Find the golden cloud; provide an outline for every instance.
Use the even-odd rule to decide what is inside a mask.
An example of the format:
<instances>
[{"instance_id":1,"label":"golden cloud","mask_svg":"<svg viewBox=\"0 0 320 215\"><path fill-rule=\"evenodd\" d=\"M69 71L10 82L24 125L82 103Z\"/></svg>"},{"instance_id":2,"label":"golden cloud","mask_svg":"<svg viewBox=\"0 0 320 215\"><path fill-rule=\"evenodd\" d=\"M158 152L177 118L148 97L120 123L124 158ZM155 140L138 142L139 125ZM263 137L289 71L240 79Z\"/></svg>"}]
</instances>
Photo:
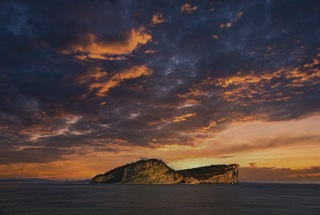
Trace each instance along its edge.
<instances>
[{"instance_id":1,"label":"golden cloud","mask_svg":"<svg viewBox=\"0 0 320 215\"><path fill-rule=\"evenodd\" d=\"M255 73L253 70L246 73L242 72L239 72L235 75L222 78L212 78L210 77L198 83L194 83L189 89L187 93L178 95L181 99L188 100L192 100L200 102L207 97L209 98L213 95L217 95L223 97L226 101L235 102L241 106L249 106L249 104L276 101L286 101L292 99L292 94L301 95L304 93L303 87L308 86L315 86L320 84L320 71L318 67L320 63L320 55L316 55L318 56L310 61L312 62L292 68L288 67L283 67L273 72ZM290 91L283 91L283 87L288 87L293 89ZM272 93L267 89L272 89Z\"/></svg>"},{"instance_id":2,"label":"golden cloud","mask_svg":"<svg viewBox=\"0 0 320 215\"><path fill-rule=\"evenodd\" d=\"M79 35L79 42L72 44L67 48L61 51L64 53L69 54L80 54L80 56L76 56L76 58L82 60L86 58L103 59L110 59L106 55L119 55L128 54L135 50L139 45L148 43L152 38L151 34L146 33L145 27L140 27L136 29L132 29L128 32L124 33L125 40L122 40L110 42L103 41L103 38L98 38L97 35L91 33ZM82 54L87 52L87 55Z\"/></svg>"},{"instance_id":3,"label":"golden cloud","mask_svg":"<svg viewBox=\"0 0 320 215\"><path fill-rule=\"evenodd\" d=\"M318 55L317 58L313 59L311 63L310 63L293 68L287 68L283 67L278 70L271 73L255 74L253 71L249 74L243 74L239 73L235 76L224 78L216 79L215 85L223 88L223 96L226 100L231 101L239 101L242 99L246 98L250 99L250 102L260 102L273 100L274 101L285 101L291 99L291 95L286 94L281 90L284 86L287 87L294 87L295 93L297 95L303 94L303 91L298 89L307 86L314 86L320 84L320 70L317 68L320 62ZM266 91L266 87L272 88L274 92L272 95ZM259 94L259 99L254 96ZM244 103L241 105L245 106L248 104ZM283 81L284 78L287 81Z\"/></svg>"},{"instance_id":4,"label":"golden cloud","mask_svg":"<svg viewBox=\"0 0 320 215\"><path fill-rule=\"evenodd\" d=\"M252 84L260 82L264 80L268 81L272 79L274 77L279 77L279 73L275 72L276 73L268 74L264 74L260 75L254 74L248 74L244 75L240 74L226 78L221 78L217 79L217 85L225 88L231 85L240 85L245 83L250 84Z\"/></svg>"},{"instance_id":5,"label":"golden cloud","mask_svg":"<svg viewBox=\"0 0 320 215\"><path fill-rule=\"evenodd\" d=\"M212 127L216 127L217 125L218 124L214 121L212 119L209 123L209 125L201 128L200 129L199 131L201 132L205 132L209 131Z\"/></svg>"},{"instance_id":6,"label":"golden cloud","mask_svg":"<svg viewBox=\"0 0 320 215\"><path fill-rule=\"evenodd\" d=\"M174 120L171 122L179 122L187 120L187 118L191 117L196 116L196 113L190 113L186 114L182 114L184 115L174 117Z\"/></svg>"},{"instance_id":7,"label":"golden cloud","mask_svg":"<svg viewBox=\"0 0 320 215\"><path fill-rule=\"evenodd\" d=\"M83 84L91 81L94 80L98 81L99 80L107 76L108 74L108 73L103 71L101 67L98 67L94 68L89 72L76 78L76 82L79 84Z\"/></svg>"},{"instance_id":8,"label":"golden cloud","mask_svg":"<svg viewBox=\"0 0 320 215\"><path fill-rule=\"evenodd\" d=\"M208 78L197 84L193 84L193 85L189 90L189 92L182 94L179 95L179 97L184 99L187 101L192 101L192 103L197 104L199 104L198 98L204 96L210 95L211 91L209 87L211 86L211 87L215 85L216 84L216 80L209 77Z\"/></svg>"},{"instance_id":9,"label":"golden cloud","mask_svg":"<svg viewBox=\"0 0 320 215\"><path fill-rule=\"evenodd\" d=\"M108 77L108 73L101 70L103 69L99 68L96 68L88 73L77 78L76 81L79 84L87 84L88 88L89 88L89 92L84 95L85 96L89 93L90 93L94 90L96 90L95 94L100 97L104 97L108 91L112 88L117 86L121 84L122 81L129 79L134 79L143 76L148 76L152 74L152 72L147 66L143 65L139 66L135 66L128 69L124 69L117 72Z\"/></svg>"}]
</instances>

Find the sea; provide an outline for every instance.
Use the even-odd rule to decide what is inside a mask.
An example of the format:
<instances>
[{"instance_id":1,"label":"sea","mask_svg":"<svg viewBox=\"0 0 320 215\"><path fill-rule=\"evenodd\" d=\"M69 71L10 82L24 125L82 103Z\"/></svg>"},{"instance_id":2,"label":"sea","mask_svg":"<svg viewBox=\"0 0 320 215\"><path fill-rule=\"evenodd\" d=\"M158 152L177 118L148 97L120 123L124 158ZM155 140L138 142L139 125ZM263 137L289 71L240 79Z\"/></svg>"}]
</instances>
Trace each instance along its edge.
<instances>
[{"instance_id":1,"label":"sea","mask_svg":"<svg viewBox=\"0 0 320 215\"><path fill-rule=\"evenodd\" d=\"M0 215L61 215L65 214L86 215L171 215L243 215L320 215L320 184L278 184L256 183L242 183L238 185L212 185L208 184L194 185L140 185L118 184L95 184L70 182L22 183L2 182L0 185Z\"/></svg>"}]
</instances>

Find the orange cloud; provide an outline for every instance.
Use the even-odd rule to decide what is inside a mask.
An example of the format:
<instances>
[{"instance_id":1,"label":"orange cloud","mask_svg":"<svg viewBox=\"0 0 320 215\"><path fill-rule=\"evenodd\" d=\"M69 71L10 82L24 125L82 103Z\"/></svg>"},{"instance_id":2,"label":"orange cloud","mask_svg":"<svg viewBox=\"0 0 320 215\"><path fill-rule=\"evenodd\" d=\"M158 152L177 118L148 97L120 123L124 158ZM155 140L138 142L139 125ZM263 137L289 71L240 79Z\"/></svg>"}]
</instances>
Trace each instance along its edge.
<instances>
[{"instance_id":1,"label":"orange cloud","mask_svg":"<svg viewBox=\"0 0 320 215\"><path fill-rule=\"evenodd\" d=\"M207 96L210 95L211 92L210 87L214 86L216 84L216 80L209 77L208 78L197 84L193 84L193 85L189 90L189 92L182 94L179 95L180 98L186 99L186 101L193 101L194 104L199 104L198 98L203 96Z\"/></svg>"},{"instance_id":2,"label":"orange cloud","mask_svg":"<svg viewBox=\"0 0 320 215\"><path fill-rule=\"evenodd\" d=\"M170 123L170 119L168 118L163 118L157 121L153 121L149 122L146 123L150 126L157 125L159 125L156 127L160 128L164 126L165 126L165 125Z\"/></svg>"},{"instance_id":3,"label":"orange cloud","mask_svg":"<svg viewBox=\"0 0 320 215\"><path fill-rule=\"evenodd\" d=\"M78 55L74 57L75 60L82 61L88 61L88 56L86 55Z\"/></svg>"},{"instance_id":4,"label":"orange cloud","mask_svg":"<svg viewBox=\"0 0 320 215\"><path fill-rule=\"evenodd\" d=\"M209 131L212 127L216 127L217 125L218 124L214 121L212 119L209 123L209 125L201 128L200 129L199 131L205 132Z\"/></svg>"},{"instance_id":5,"label":"orange cloud","mask_svg":"<svg viewBox=\"0 0 320 215\"><path fill-rule=\"evenodd\" d=\"M231 101L240 100L245 98L249 98L251 102L260 102L268 100L281 101L288 100L292 98L288 95L284 94L283 90L281 90L284 82L286 87L294 87L297 92L294 94L303 94L303 92L296 89L307 85L312 86L320 84L320 70L316 67L320 62L318 58L314 58L312 63L300 66L293 68L281 68L278 70L271 73L256 74L254 73L246 74L238 73L237 75L225 78L216 79L214 84L223 88L223 96L226 100ZM265 90L265 86L272 88L275 93L271 95ZM259 99L255 98L254 100L254 95L259 95ZM243 103L243 107L247 104ZM282 82L284 78L286 81Z\"/></svg>"},{"instance_id":6,"label":"orange cloud","mask_svg":"<svg viewBox=\"0 0 320 215\"><path fill-rule=\"evenodd\" d=\"M76 82L79 84L83 84L91 81L92 80L96 80L96 81L101 79L107 76L109 74L106 72L102 71L102 68L98 67L95 68L91 71L87 73L76 78Z\"/></svg>"},{"instance_id":7,"label":"orange cloud","mask_svg":"<svg viewBox=\"0 0 320 215\"><path fill-rule=\"evenodd\" d=\"M186 114L179 116L173 118L175 119L171 122L179 122L187 120L187 118L191 117L196 116L196 113L190 113Z\"/></svg>"},{"instance_id":8,"label":"orange cloud","mask_svg":"<svg viewBox=\"0 0 320 215\"><path fill-rule=\"evenodd\" d=\"M291 68L283 67L273 72L267 71L263 73L255 73L253 70L246 73L242 72L239 72L235 75L222 78L212 78L210 77L198 83L194 83L187 93L181 94L178 96L182 99L186 100L192 100L199 103L204 99L212 96L213 95L217 95L221 96L226 100L230 102L236 102L241 106L247 106L254 103L259 103L277 101L286 101L292 99L293 94L300 95L304 94L303 86L316 86L320 84L320 71L318 67L320 60L320 58L317 54L317 57L313 59L311 63ZM283 91L284 87L292 88L292 91ZM272 95L268 89L272 89Z\"/></svg>"},{"instance_id":9,"label":"orange cloud","mask_svg":"<svg viewBox=\"0 0 320 215\"><path fill-rule=\"evenodd\" d=\"M244 83L252 84L260 82L264 80L268 81L272 79L274 77L279 77L279 73L275 72L276 73L268 74L264 74L260 75L254 74L248 74L244 75L240 74L235 76L232 76L227 78L223 78L217 79L217 84L218 86L227 87L231 85L240 85Z\"/></svg>"},{"instance_id":10,"label":"orange cloud","mask_svg":"<svg viewBox=\"0 0 320 215\"><path fill-rule=\"evenodd\" d=\"M108 56L97 54L89 54L83 55L85 54L79 54L81 55L77 55L73 58L77 61L89 61L93 59L108 60L112 61L115 60L123 60L127 59L123 56Z\"/></svg>"},{"instance_id":11,"label":"orange cloud","mask_svg":"<svg viewBox=\"0 0 320 215\"><path fill-rule=\"evenodd\" d=\"M241 181L253 180L257 175L266 181L266 174L255 172L249 175L248 166L251 166L250 171L257 171L263 168L267 168L273 171L284 167L298 169L304 169L314 165L318 158L319 144L319 133L317 129L319 126L319 116L299 120L276 122L257 122L235 123L230 125L226 130L197 139L196 144L185 143L181 144L174 138L168 139L166 143L159 142L154 138L148 147L134 146L124 140L118 139L113 140L109 139L99 140L113 151L98 150L90 145L85 147L85 153L66 155L62 157L59 161L43 163L23 163L8 165L0 165L0 170L2 173L2 177L35 177L57 179L67 178L72 179L89 178L97 174L116 167L125 163L137 160L146 155L151 155L162 159L175 169L189 168L214 164L225 163L239 163L241 167ZM319 169L313 169L296 172L289 171L286 175L289 177L301 176L308 177L318 177ZM83 150L83 147L72 147L72 150L79 151ZM198 133L185 133L191 137ZM274 175L280 175L276 171ZM68 168L61 168L66 165Z\"/></svg>"},{"instance_id":12,"label":"orange cloud","mask_svg":"<svg viewBox=\"0 0 320 215\"><path fill-rule=\"evenodd\" d=\"M309 64L305 64L304 67L309 68L311 68L315 66L320 64L320 60L316 58L312 60L314 61L313 62ZM317 57L320 58L320 54L318 54Z\"/></svg>"},{"instance_id":13,"label":"orange cloud","mask_svg":"<svg viewBox=\"0 0 320 215\"><path fill-rule=\"evenodd\" d=\"M135 66L133 67L128 69L124 69L114 74L107 80L100 80L100 78L107 74L107 73L99 71L97 73L93 72L79 78L79 83L86 83L81 80L84 80L93 79L88 85L89 91L91 92L96 89L97 89L96 95L100 97L104 97L108 91L112 88L117 86L121 84L122 81L129 79L134 79L143 76L148 76L152 74L152 72L147 66L144 65L140 66Z\"/></svg>"},{"instance_id":14,"label":"orange cloud","mask_svg":"<svg viewBox=\"0 0 320 215\"><path fill-rule=\"evenodd\" d=\"M197 10L197 6L192 6L188 3L186 3L182 5L180 11L180 12L184 12L190 14L194 11Z\"/></svg>"},{"instance_id":15,"label":"orange cloud","mask_svg":"<svg viewBox=\"0 0 320 215\"><path fill-rule=\"evenodd\" d=\"M166 20L163 15L163 14L159 12L155 14L154 14L152 18L152 24L155 24L153 25L161 23L166 22Z\"/></svg>"},{"instance_id":16,"label":"orange cloud","mask_svg":"<svg viewBox=\"0 0 320 215\"><path fill-rule=\"evenodd\" d=\"M79 42L72 44L67 48L61 51L64 53L69 54L79 54L83 55L83 53L88 53L87 58L102 59L109 59L104 55L121 55L130 53L140 45L148 43L152 38L151 34L146 33L145 27L140 27L136 29L131 29L130 32L127 32L122 35L125 39L111 42L103 41L103 38L98 38L97 35L89 33L87 34L79 35ZM83 59L85 57L75 57L79 59Z\"/></svg>"}]
</instances>

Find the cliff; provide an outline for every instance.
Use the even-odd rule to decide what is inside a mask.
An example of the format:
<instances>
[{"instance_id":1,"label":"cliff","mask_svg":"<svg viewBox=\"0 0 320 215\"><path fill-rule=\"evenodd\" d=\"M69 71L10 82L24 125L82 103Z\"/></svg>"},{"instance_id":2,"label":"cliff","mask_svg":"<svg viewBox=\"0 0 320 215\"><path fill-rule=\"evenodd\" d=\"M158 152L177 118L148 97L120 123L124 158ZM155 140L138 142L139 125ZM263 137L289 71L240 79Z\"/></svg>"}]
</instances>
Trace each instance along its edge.
<instances>
[{"instance_id":1,"label":"cliff","mask_svg":"<svg viewBox=\"0 0 320 215\"><path fill-rule=\"evenodd\" d=\"M147 160L141 160L134 163L127 164L123 166L113 169L103 174L98 175L92 178L91 183L118 183L141 184L177 184L181 183L186 184L200 184L204 183L217 184L239 184L238 177L239 165L235 164L229 165L213 165L209 166L176 171L166 165L163 161L155 159L149 159Z\"/></svg>"}]
</instances>

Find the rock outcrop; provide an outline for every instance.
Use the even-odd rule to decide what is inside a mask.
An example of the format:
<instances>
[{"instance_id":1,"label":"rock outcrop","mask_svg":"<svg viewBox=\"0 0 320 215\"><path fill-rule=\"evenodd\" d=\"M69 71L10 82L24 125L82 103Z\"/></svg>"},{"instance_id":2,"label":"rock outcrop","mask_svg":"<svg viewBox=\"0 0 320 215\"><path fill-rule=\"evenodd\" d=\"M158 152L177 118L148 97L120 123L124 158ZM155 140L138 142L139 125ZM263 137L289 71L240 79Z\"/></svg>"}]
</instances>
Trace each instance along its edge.
<instances>
[{"instance_id":1,"label":"rock outcrop","mask_svg":"<svg viewBox=\"0 0 320 215\"><path fill-rule=\"evenodd\" d=\"M239 165L235 164L227 165L213 165L209 166L190 169L176 171L166 165L163 161L156 159L149 159L147 160L141 160L134 163L127 164L123 166L113 169L103 174L98 175L94 177L91 181L93 183L118 183L141 184L201 184L205 183L216 184L239 184L238 177Z\"/></svg>"}]
</instances>

